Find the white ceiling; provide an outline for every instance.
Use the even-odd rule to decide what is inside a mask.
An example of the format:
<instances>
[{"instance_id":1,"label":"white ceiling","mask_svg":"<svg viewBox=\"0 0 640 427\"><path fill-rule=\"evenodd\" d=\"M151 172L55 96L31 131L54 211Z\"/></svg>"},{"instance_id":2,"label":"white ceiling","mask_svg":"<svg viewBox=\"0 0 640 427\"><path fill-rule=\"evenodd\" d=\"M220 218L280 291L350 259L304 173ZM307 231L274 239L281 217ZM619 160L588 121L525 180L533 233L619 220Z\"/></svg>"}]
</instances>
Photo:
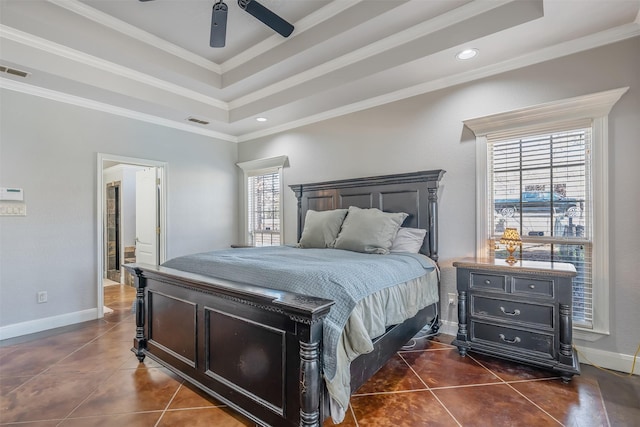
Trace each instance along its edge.
<instances>
[{"instance_id":1,"label":"white ceiling","mask_svg":"<svg viewBox=\"0 0 640 427\"><path fill-rule=\"evenodd\" d=\"M26 78L0 73L0 87L28 93L236 142L241 142L416 95L640 35L640 0L256 0L296 26L293 34L285 39L238 7L236 0L228 0L227 47L209 48L212 0L0 0L0 65L30 72ZM479 50L479 56L469 61L456 60L455 53L470 46ZM187 121L188 116L207 121L207 126ZM256 117L267 117L268 122L257 122Z\"/></svg>"}]
</instances>

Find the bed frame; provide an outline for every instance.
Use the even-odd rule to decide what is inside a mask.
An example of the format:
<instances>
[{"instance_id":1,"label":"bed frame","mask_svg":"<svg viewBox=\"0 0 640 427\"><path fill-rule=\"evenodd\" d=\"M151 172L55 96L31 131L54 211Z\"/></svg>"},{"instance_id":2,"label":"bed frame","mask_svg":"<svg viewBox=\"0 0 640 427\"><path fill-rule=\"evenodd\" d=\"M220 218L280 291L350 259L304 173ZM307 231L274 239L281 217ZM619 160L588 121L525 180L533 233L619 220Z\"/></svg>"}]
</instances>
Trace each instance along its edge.
<instances>
[{"instance_id":1,"label":"bed frame","mask_svg":"<svg viewBox=\"0 0 640 427\"><path fill-rule=\"evenodd\" d=\"M136 277L136 333L132 350L141 362L147 356L165 366L198 388L263 426L320 426L328 415L328 397L322 376L322 321L333 305L333 301L269 289L269 282L260 287L229 282L158 266L139 264L128 264L124 267ZM289 186L298 199L298 239L303 231L306 210L327 210L354 205L363 208L375 207L388 212L405 212L409 215L402 226L428 229L428 234L421 252L438 261L438 221L437 192L443 169L420 172ZM403 323L388 329L385 334L374 341L374 351L357 358L351 365L351 388L354 392L371 377L396 351L429 322L429 306Z\"/></svg>"}]
</instances>

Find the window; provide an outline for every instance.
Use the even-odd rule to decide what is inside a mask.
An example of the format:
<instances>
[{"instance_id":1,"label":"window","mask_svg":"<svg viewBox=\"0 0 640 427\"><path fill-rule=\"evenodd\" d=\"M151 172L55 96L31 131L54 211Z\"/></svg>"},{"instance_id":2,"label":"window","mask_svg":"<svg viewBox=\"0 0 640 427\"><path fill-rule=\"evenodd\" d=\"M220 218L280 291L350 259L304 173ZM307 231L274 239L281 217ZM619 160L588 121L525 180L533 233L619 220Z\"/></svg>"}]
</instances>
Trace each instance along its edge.
<instances>
[{"instance_id":1,"label":"window","mask_svg":"<svg viewBox=\"0 0 640 427\"><path fill-rule=\"evenodd\" d=\"M629 88L622 88L534 106L463 122L476 134L477 255L481 257L494 256L500 258L505 257L504 248L496 243L505 227L517 227L523 239L522 258L573 263L578 274L574 282L574 338L593 340L609 333L608 210L608 113L615 103Z\"/></svg>"},{"instance_id":2,"label":"window","mask_svg":"<svg viewBox=\"0 0 640 427\"><path fill-rule=\"evenodd\" d=\"M282 170L287 160L286 155L267 159L262 159L239 163L238 166L244 170L244 222L243 239L246 244L257 246L273 246L282 244L283 240L282 225Z\"/></svg>"},{"instance_id":3,"label":"window","mask_svg":"<svg viewBox=\"0 0 640 427\"><path fill-rule=\"evenodd\" d=\"M505 139L487 139L488 198L489 238L489 254L501 260L508 256L502 245L496 245L506 227L514 227L518 229L523 241L520 257L525 260L531 260L572 263L575 267L578 275L573 279L573 325L589 328L593 326L592 284L593 224L591 188L591 125L590 121L577 128L571 127L563 131Z\"/></svg>"},{"instance_id":4,"label":"window","mask_svg":"<svg viewBox=\"0 0 640 427\"><path fill-rule=\"evenodd\" d=\"M248 177L248 185L247 189L248 199L248 243L255 246L272 246L281 244L280 235L281 228L280 213L280 171L267 173Z\"/></svg>"}]
</instances>

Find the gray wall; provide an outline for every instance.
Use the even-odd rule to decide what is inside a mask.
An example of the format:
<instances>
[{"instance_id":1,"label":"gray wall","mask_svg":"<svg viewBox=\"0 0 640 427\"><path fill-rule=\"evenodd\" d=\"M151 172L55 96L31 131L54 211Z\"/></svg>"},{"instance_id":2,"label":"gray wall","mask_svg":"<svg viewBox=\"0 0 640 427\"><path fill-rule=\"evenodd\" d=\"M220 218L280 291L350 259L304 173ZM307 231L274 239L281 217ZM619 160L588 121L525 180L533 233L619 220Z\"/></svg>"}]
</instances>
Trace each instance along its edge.
<instances>
[{"instance_id":1,"label":"gray wall","mask_svg":"<svg viewBox=\"0 0 640 427\"><path fill-rule=\"evenodd\" d=\"M209 138L2 89L0 107L0 187L23 187L27 209L27 217L0 217L0 327L95 308L97 304L97 226L96 199L97 153L168 162L168 257L225 247L236 241L238 199L237 195L236 144L218 141ZM37 290L48 290L48 303L36 304Z\"/></svg>"},{"instance_id":2,"label":"gray wall","mask_svg":"<svg viewBox=\"0 0 640 427\"><path fill-rule=\"evenodd\" d=\"M640 180L640 143L640 37L463 85L423 95L239 145L238 159L242 161L285 154L289 156L290 167L284 169L284 185L288 184L441 168L447 171L443 181L440 202L442 293L455 292L455 274L451 264L455 260L475 253L475 136L463 126L463 120L542 103L627 86L631 87L610 113L610 249L611 335L592 343L579 343L585 346L628 355L633 354L640 339L638 309L640 305L639 266L640 246L638 213L640 209L640 192L636 189ZM291 244L296 238L295 199L292 192L285 189L285 240ZM443 320L457 322L456 314L444 306Z\"/></svg>"}]
</instances>

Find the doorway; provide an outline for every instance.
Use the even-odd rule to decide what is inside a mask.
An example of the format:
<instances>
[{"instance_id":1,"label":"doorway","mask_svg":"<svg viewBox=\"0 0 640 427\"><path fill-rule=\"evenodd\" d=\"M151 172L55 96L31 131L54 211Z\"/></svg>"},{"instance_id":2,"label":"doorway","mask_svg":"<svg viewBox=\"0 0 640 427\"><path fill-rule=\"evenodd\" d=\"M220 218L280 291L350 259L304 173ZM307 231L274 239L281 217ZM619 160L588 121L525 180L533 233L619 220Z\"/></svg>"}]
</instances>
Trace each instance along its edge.
<instances>
[{"instance_id":1,"label":"doorway","mask_svg":"<svg viewBox=\"0 0 640 427\"><path fill-rule=\"evenodd\" d=\"M133 278L122 268L123 264L130 262L143 262L151 264L159 264L164 262L166 254L166 187L167 176L166 163L152 160L125 157L99 153L97 160L97 270L98 318L102 318L109 309L104 306L106 285L130 286L134 284ZM142 259L137 259L136 252L143 254ZM149 257L150 247L155 252Z\"/></svg>"}]
</instances>

